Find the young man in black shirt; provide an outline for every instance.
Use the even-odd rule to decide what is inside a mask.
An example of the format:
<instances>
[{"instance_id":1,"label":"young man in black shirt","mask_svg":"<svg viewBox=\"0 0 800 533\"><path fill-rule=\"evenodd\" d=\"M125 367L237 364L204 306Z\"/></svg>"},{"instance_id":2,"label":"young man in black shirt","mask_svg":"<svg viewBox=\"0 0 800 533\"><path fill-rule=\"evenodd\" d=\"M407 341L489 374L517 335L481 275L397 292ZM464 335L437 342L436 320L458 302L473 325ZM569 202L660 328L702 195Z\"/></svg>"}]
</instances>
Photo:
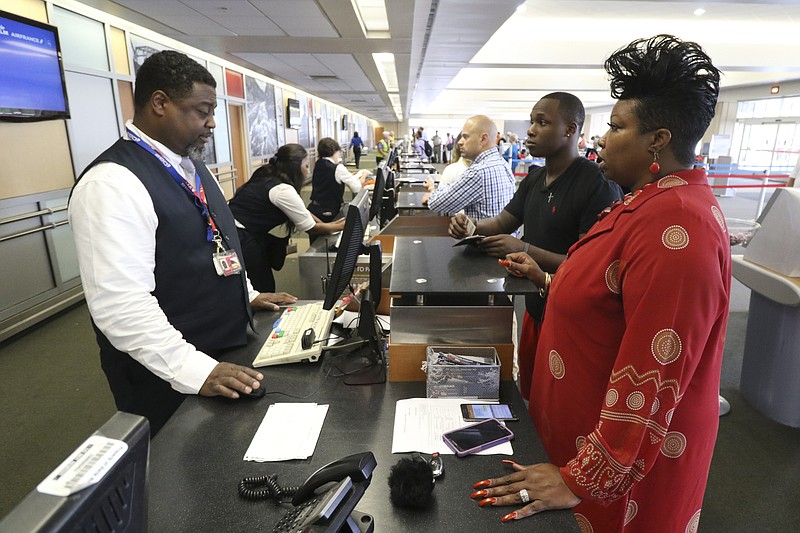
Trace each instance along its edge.
<instances>
[{"instance_id":1,"label":"young man in black shirt","mask_svg":"<svg viewBox=\"0 0 800 533\"><path fill-rule=\"evenodd\" d=\"M578 151L577 138L585 119L585 110L579 99L572 94L557 92L544 96L533 108L530 115L531 123L527 133L526 146L532 156L546 158L546 166L531 169L520 185L514 196L501 213L495 217L472 222L475 226L474 234L488 236L480 242L480 249L491 256L504 257L510 253L523 251L529 255L547 272L553 274L564 259L570 246L586 234L597 219L597 214L623 195L616 183L606 180L596 164L582 157ZM524 398L529 398L538 334L543 317L545 300L537 296L526 296L526 309L518 351L520 374L520 387ZM468 218L460 213L451 219L449 234L455 238L467 237ZM525 235L520 239L510 235L522 225Z\"/></svg>"}]
</instances>

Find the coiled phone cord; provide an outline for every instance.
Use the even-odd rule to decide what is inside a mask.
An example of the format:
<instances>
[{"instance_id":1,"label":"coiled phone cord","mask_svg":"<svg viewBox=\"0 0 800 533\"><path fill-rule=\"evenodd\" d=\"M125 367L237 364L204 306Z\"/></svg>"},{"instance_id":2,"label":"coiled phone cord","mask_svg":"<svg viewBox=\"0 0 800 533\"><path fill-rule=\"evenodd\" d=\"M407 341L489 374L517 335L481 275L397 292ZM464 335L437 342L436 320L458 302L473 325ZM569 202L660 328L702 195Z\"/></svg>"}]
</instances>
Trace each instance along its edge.
<instances>
[{"instance_id":1,"label":"coiled phone cord","mask_svg":"<svg viewBox=\"0 0 800 533\"><path fill-rule=\"evenodd\" d=\"M264 500L271 499L275 501L280 504L283 498L290 498L298 491L299 487L281 487L277 481L277 475L273 475L247 477L240 481L238 487L238 491L241 497L251 500Z\"/></svg>"}]
</instances>

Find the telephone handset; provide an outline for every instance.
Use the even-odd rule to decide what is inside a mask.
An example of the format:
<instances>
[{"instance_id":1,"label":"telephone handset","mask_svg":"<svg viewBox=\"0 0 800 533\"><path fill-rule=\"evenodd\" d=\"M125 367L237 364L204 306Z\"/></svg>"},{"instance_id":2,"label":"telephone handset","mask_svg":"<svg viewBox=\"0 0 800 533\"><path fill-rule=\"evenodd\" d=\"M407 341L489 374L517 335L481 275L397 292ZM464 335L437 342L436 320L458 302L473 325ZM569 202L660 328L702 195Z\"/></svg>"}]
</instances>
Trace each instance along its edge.
<instances>
[{"instance_id":1,"label":"telephone handset","mask_svg":"<svg viewBox=\"0 0 800 533\"><path fill-rule=\"evenodd\" d=\"M330 463L322 467L312 474L297 491L292 500L292 505L297 506L309 499L314 494L316 490L331 482L343 480L347 475L355 482L361 482L370 479L373 471L377 464L371 451L352 455Z\"/></svg>"},{"instance_id":2,"label":"telephone handset","mask_svg":"<svg viewBox=\"0 0 800 533\"><path fill-rule=\"evenodd\" d=\"M273 533L278 533L323 531L333 533L342 531L361 532L372 531L375 527L371 516L354 511L356 505L363 495L371 480L371 475L377 465L373 452L365 452L346 457L322 467L310 476L302 486L298 488L292 500L294 507L273 529Z\"/></svg>"}]
</instances>

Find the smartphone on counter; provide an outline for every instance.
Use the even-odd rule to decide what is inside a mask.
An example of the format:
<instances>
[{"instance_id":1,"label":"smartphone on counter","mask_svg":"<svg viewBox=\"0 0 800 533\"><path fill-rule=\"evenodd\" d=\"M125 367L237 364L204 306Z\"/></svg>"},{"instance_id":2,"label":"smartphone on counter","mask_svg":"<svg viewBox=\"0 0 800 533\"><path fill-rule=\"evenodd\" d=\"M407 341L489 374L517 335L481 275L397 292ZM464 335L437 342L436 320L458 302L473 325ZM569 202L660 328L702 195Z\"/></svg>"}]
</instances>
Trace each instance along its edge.
<instances>
[{"instance_id":1,"label":"smartphone on counter","mask_svg":"<svg viewBox=\"0 0 800 533\"><path fill-rule=\"evenodd\" d=\"M465 421L479 421L491 418L510 421L519 421L518 417L509 404L460 404L462 415Z\"/></svg>"},{"instance_id":2,"label":"smartphone on counter","mask_svg":"<svg viewBox=\"0 0 800 533\"><path fill-rule=\"evenodd\" d=\"M488 419L444 434L443 439L446 445L455 452L457 456L461 457L472 454L508 441L513 439L514 435L500 420L494 419Z\"/></svg>"}]
</instances>

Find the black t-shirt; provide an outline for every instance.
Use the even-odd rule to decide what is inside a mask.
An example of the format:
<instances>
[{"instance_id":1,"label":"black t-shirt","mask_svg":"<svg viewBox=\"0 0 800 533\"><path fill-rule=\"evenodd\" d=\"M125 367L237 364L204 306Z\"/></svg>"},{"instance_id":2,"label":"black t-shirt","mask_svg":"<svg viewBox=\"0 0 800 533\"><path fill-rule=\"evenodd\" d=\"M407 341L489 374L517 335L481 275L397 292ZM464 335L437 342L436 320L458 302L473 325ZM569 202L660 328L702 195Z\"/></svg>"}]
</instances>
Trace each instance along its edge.
<instances>
[{"instance_id":1,"label":"black t-shirt","mask_svg":"<svg viewBox=\"0 0 800 533\"><path fill-rule=\"evenodd\" d=\"M545 167L531 169L520 185L514 196L504 210L523 222L524 233L523 241L540 248L559 254L566 254L568 250L578 239L579 235L587 232L597 220L597 214L623 195L618 185L607 180L594 162L579 157L557 178L546 188L545 183L547 172ZM534 319L541 320L545 301L537 296L526 297L526 309Z\"/></svg>"}]
</instances>

